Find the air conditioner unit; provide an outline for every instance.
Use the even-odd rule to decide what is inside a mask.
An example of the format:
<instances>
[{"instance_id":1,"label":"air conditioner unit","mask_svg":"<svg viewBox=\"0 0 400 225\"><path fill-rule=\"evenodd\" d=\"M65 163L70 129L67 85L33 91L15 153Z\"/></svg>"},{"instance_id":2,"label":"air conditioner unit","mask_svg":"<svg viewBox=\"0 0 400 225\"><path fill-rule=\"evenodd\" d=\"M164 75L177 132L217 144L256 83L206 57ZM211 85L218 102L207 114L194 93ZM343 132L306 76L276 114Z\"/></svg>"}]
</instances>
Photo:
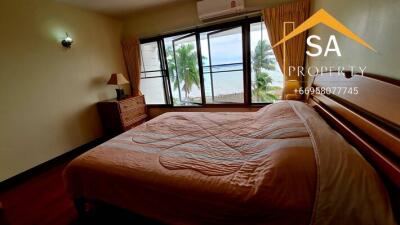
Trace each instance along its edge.
<instances>
[{"instance_id":1,"label":"air conditioner unit","mask_svg":"<svg viewBox=\"0 0 400 225\"><path fill-rule=\"evenodd\" d=\"M245 7L244 6L244 0L199 0L201 1L197 1L197 8L199 19L204 22L207 21L224 18L237 15L243 12L244 12Z\"/></svg>"}]
</instances>

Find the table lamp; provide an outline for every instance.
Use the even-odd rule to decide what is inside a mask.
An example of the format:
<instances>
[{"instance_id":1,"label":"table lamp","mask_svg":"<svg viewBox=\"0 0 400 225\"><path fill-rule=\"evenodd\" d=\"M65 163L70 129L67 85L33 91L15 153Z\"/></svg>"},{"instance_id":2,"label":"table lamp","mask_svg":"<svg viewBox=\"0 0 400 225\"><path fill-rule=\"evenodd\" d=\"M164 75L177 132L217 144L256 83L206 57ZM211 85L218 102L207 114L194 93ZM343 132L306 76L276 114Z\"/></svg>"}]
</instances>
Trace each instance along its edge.
<instances>
[{"instance_id":1,"label":"table lamp","mask_svg":"<svg viewBox=\"0 0 400 225\"><path fill-rule=\"evenodd\" d=\"M127 84L130 82L125 78L123 74L119 73L113 73L110 78L107 84L112 85L117 85L116 91L117 95L117 100L121 100L124 96L124 91L121 87L120 85Z\"/></svg>"}]
</instances>

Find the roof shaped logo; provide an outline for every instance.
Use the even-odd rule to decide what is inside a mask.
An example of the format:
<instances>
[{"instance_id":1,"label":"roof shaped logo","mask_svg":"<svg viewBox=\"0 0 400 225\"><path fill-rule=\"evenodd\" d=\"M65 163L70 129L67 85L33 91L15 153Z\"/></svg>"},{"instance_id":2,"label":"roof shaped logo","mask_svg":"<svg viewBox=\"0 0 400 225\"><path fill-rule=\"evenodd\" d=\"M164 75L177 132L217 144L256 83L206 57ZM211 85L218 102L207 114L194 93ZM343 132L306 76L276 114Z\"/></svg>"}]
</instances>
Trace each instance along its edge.
<instances>
[{"instance_id":1,"label":"roof shaped logo","mask_svg":"<svg viewBox=\"0 0 400 225\"><path fill-rule=\"evenodd\" d=\"M304 22L298 26L298 27L288 34L273 46L273 48L287 41L301 33L321 23L337 31L347 37L355 41L369 49L375 52L377 51L362 39L355 34L326 11L323 9L322 8Z\"/></svg>"}]
</instances>

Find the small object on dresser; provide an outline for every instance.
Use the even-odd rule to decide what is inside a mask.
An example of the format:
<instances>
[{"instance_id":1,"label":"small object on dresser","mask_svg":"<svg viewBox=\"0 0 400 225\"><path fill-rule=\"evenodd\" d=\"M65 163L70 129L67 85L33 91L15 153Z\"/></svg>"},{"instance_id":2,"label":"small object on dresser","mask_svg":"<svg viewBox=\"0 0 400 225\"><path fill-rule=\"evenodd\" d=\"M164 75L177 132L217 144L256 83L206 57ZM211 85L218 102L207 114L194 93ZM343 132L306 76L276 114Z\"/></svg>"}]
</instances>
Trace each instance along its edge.
<instances>
[{"instance_id":1,"label":"small object on dresser","mask_svg":"<svg viewBox=\"0 0 400 225\"><path fill-rule=\"evenodd\" d=\"M109 136L113 136L117 135L134 127L146 121L147 115L145 100L143 95L139 96L133 97L128 97L122 100L115 99L103 101L98 103L98 109L99 113L102 123L105 135Z\"/></svg>"},{"instance_id":2,"label":"small object on dresser","mask_svg":"<svg viewBox=\"0 0 400 225\"><path fill-rule=\"evenodd\" d=\"M120 100L124 98L125 97L124 92L120 85L127 84L130 82L125 78L123 74L119 73L115 73L113 74L112 74L107 84L112 85L117 85L116 91L117 95L117 100Z\"/></svg>"}]
</instances>

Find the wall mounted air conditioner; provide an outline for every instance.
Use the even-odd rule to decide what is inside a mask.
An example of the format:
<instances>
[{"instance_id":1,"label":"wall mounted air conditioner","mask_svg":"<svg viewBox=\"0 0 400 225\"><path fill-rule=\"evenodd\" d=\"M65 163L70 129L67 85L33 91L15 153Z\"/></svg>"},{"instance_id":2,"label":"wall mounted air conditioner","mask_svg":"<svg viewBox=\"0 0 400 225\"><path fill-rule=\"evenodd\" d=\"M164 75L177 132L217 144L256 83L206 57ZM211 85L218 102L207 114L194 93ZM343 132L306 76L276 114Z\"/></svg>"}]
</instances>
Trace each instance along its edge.
<instances>
[{"instance_id":1,"label":"wall mounted air conditioner","mask_svg":"<svg viewBox=\"0 0 400 225\"><path fill-rule=\"evenodd\" d=\"M204 22L234 16L244 12L245 7L244 6L244 0L199 0L201 1L197 1L197 8L199 19Z\"/></svg>"}]
</instances>

